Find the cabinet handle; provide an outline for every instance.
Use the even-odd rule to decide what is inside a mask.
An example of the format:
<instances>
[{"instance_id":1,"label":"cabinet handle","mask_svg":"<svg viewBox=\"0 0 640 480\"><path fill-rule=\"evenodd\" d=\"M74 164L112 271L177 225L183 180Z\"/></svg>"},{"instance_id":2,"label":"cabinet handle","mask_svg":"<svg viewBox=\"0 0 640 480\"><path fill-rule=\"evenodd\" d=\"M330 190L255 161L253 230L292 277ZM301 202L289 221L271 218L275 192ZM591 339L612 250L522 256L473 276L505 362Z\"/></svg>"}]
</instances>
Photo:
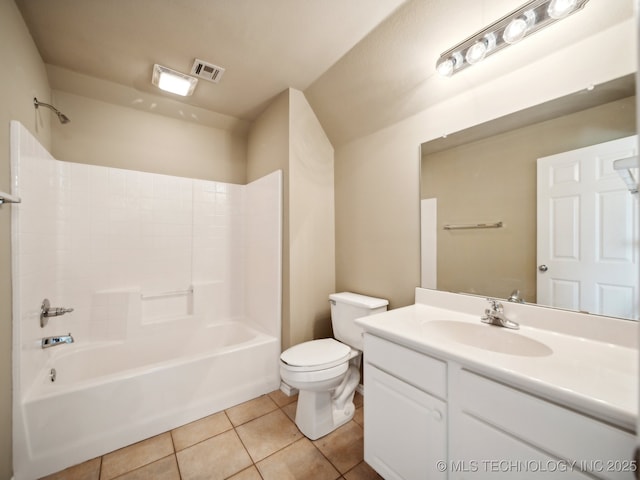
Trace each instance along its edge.
<instances>
[{"instance_id":1,"label":"cabinet handle","mask_svg":"<svg viewBox=\"0 0 640 480\"><path fill-rule=\"evenodd\" d=\"M442 413L439 410L435 409L431 411L432 417L437 421L441 421L443 417Z\"/></svg>"}]
</instances>

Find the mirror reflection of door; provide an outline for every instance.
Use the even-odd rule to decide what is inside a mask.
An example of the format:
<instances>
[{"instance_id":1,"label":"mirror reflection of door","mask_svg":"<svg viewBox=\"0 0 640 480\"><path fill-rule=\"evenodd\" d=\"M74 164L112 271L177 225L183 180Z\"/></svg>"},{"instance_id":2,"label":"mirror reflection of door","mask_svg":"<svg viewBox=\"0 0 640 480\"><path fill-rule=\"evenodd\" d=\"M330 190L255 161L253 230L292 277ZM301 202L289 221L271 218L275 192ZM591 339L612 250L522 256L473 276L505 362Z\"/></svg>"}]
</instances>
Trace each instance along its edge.
<instances>
[{"instance_id":1,"label":"mirror reflection of door","mask_svg":"<svg viewBox=\"0 0 640 480\"><path fill-rule=\"evenodd\" d=\"M538 266L545 262L537 262L537 158L544 157L636 134L635 75L629 75L598 86L592 90L577 92L525 110L424 143L421 147L422 286L450 292L460 292L506 299L517 289L526 303L546 305L537 292ZM445 230L443 225L480 223L503 221L503 229ZM437 208L425 207L429 198Z\"/></svg>"},{"instance_id":2,"label":"mirror reflection of door","mask_svg":"<svg viewBox=\"0 0 640 480\"><path fill-rule=\"evenodd\" d=\"M538 262L537 281L538 303L563 308L620 317L638 319L638 263L637 252L638 232L637 211L638 205L637 194L632 194L614 166L614 161L636 157L638 136L632 136L537 159L537 205L538 212L537 243L537 258Z\"/></svg>"}]
</instances>

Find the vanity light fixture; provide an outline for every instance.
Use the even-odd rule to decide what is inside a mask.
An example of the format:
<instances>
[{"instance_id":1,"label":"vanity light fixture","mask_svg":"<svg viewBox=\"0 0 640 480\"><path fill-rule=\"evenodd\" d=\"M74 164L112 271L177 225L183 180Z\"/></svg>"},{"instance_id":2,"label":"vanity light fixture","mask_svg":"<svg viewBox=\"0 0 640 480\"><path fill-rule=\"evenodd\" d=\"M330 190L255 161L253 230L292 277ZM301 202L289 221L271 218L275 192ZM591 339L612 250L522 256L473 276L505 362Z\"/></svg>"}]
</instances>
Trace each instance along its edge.
<instances>
[{"instance_id":1,"label":"vanity light fixture","mask_svg":"<svg viewBox=\"0 0 640 480\"><path fill-rule=\"evenodd\" d=\"M442 54L436 64L436 69L442 76L451 76L467 67L480 62L488 56L511 44L515 43L545 27L558 21L583 8L589 0L529 0L524 5L498 20Z\"/></svg>"},{"instance_id":2,"label":"vanity light fixture","mask_svg":"<svg viewBox=\"0 0 640 480\"><path fill-rule=\"evenodd\" d=\"M153 70L152 83L161 89L182 96L190 96L193 92L198 81L198 79L190 76L157 64L155 64Z\"/></svg>"}]
</instances>

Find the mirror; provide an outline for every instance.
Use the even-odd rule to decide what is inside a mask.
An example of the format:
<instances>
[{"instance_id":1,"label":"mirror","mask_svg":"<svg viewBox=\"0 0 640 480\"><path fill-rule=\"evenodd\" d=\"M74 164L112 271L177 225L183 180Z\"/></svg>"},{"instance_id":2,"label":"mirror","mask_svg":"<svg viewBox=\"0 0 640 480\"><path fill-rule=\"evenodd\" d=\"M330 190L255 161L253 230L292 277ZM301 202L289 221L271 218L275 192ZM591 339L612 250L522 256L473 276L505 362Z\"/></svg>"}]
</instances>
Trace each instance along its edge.
<instances>
[{"instance_id":1,"label":"mirror","mask_svg":"<svg viewBox=\"0 0 640 480\"><path fill-rule=\"evenodd\" d=\"M505 299L518 291L518 298L526 302L562 308L574 308L546 298L538 288L537 283L542 272L537 257L537 159L636 134L635 77L631 75L561 98L423 144L421 144L422 287L461 293L468 293ZM631 294L611 297L618 305L610 311L588 311L626 318L637 318L637 288ZM625 208L637 212L638 196L624 190ZM634 268L637 273L638 245L629 242ZM636 215L623 221L633 224L624 228L637 232ZM620 177L619 184L627 189Z\"/></svg>"}]
</instances>

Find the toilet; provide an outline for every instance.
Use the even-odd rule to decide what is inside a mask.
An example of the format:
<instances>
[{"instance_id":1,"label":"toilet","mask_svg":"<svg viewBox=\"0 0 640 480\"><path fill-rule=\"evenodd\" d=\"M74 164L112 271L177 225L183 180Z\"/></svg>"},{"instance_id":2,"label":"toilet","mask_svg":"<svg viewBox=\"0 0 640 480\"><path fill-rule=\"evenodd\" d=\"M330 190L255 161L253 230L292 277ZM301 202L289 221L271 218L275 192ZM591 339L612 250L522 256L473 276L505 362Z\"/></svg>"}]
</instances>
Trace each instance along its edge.
<instances>
[{"instance_id":1,"label":"toilet","mask_svg":"<svg viewBox=\"0 0 640 480\"><path fill-rule=\"evenodd\" d=\"M360 365L363 346L362 329L354 323L355 319L387 310L388 300L347 292L333 294L329 295L332 325L335 338L329 338L309 341L294 346L284 351L280 357L280 371L282 382L299 390L295 422L302 433L312 441L324 436L350 420L354 414L353 398L360 379Z\"/></svg>"}]
</instances>

